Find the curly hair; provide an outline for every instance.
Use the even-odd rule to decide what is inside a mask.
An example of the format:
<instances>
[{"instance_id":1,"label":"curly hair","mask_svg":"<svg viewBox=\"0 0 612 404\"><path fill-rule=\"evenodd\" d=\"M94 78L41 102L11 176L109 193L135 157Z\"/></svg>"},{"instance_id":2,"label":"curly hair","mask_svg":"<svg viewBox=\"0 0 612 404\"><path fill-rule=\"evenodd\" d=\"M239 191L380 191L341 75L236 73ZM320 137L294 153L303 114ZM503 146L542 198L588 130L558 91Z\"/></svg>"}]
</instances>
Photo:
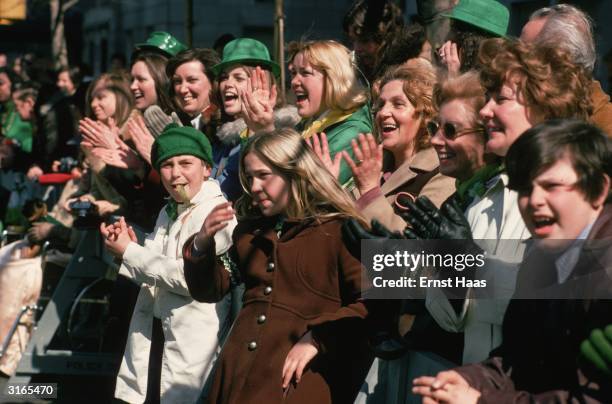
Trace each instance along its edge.
<instances>
[{"instance_id":1,"label":"curly hair","mask_svg":"<svg viewBox=\"0 0 612 404\"><path fill-rule=\"evenodd\" d=\"M421 119L420 126L415 145L415 151L419 151L430 147L430 137L425 128L427 122L433 118L436 114L436 109L433 102L433 89L436 83L436 74L434 68L427 60L421 58L411 59L408 65L390 68L383 76L381 80L380 89L382 90L385 85L392 81L398 80L403 83L403 91L406 96L415 109L414 113L419 115ZM376 114L379 107L376 101L374 104L374 114Z\"/></svg>"},{"instance_id":2,"label":"curly hair","mask_svg":"<svg viewBox=\"0 0 612 404\"><path fill-rule=\"evenodd\" d=\"M357 0L351 6L343 18L343 29L345 33L350 36L352 34L358 38L364 40L372 40L378 43L383 43L386 38L392 38L397 31L404 25L403 12L397 5L390 1L372 2L365 0ZM371 4L376 5L370 9Z\"/></svg>"},{"instance_id":3,"label":"curly hair","mask_svg":"<svg viewBox=\"0 0 612 404\"><path fill-rule=\"evenodd\" d=\"M362 106L368 101L365 89L359 81L349 51L344 45L332 40L320 40L316 41L309 41L293 42L288 45L289 64L293 63L294 58L299 54L314 68L324 74L324 92L322 102L326 107L335 110L350 111Z\"/></svg>"},{"instance_id":4,"label":"curly hair","mask_svg":"<svg viewBox=\"0 0 612 404\"><path fill-rule=\"evenodd\" d=\"M583 67L576 65L567 52L558 48L534 46L515 39L494 38L483 41L479 53L479 61L481 65L481 83L488 93L498 93L505 82L516 82L523 103L533 116L542 120L558 118L577 118L586 120L592 111L590 76Z\"/></svg>"}]
</instances>

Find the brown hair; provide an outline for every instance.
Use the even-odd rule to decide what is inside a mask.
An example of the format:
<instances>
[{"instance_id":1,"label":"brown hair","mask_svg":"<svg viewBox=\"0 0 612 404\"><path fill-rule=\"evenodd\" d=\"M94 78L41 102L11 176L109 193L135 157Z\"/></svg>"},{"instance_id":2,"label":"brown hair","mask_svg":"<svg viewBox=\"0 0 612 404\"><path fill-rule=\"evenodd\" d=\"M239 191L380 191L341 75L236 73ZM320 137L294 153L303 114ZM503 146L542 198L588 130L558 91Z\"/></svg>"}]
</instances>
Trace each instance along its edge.
<instances>
[{"instance_id":1,"label":"brown hair","mask_svg":"<svg viewBox=\"0 0 612 404\"><path fill-rule=\"evenodd\" d=\"M415 109L414 113L420 115L421 122L415 145L415 152L431 147L430 137L425 128L427 122L435 116L436 112L432 97L434 85L436 84L436 75L433 66L424 59L418 58L412 60L408 66L391 67L381 78L380 89L390 82L396 80L403 82L403 91L406 96ZM374 106L374 114L376 114L377 104L375 101Z\"/></svg>"},{"instance_id":2,"label":"brown hair","mask_svg":"<svg viewBox=\"0 0 612 404\"><path fill-rule=\"evenodd\" d=\"M134 108L134 101L133 96L129 88L129 82L126 75L115 73L104 73L92 82L89 86L86 93L86 116L93 118L94 116L91 107L92 100L97 92L105 90L113 92L116 98L116 105L113 117L117 126L120 127L126 122Z\"/></svg>"},{"instance_id":3,"label":"brown hair","mask_svg":"<svg viewBox=\"0 0 612 404\"><path fill-rule=\"evenodd\" d=\"M456 100L461 100L468 107L470 112L469 120L471 125L481 125L479 117L479 112L484 106L486 102L485 90L481 85L478 72L474 71L470 71L455 77L450 77L436 84L433 91L433 102L437 111L444 104Z\"/></svg>"},{"instance_id":4,"label":"brown hair","mask_svg":"<svg viewBox=\"0 0 612 404\"><path fill-rule=\"evenodd\" d=\"M139 51L132 61L131 66L140 61L145 64L155 84L155 87L157 99L157 104L165 113L170 114L174 109L169 93L170 89L170 83L168 78L165 73L168 60L166 57L154 52L148 51Z\"/></svg>"},{"instance_id":5,"label":"brown hair","mask_svg":"<svg viewBox=\"0 0 612 404\"><path fill-rule=\"evenodd\" d=\"M587 119L592 109L590 75L580 66L576 65L566 51L551 47L539 47L524 43L515 39L494 38L483 41L479 53L479 59L481 66L481 82L487 92L494 93L499 92L504 82L516 82L522 102L538 121L556 118L574 118Z\"/></svg>"}]
</instances>

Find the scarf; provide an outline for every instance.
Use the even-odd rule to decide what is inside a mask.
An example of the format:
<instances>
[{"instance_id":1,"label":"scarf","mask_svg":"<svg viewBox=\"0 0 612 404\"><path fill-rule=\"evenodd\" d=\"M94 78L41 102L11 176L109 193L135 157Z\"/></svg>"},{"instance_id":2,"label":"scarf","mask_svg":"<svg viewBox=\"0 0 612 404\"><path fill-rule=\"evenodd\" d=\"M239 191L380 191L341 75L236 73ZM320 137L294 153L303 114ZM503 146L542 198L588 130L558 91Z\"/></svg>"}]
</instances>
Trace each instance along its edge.
<instances>
[{"instance_id":1,"label":"scarf","mask_svg":"<svg viewBox=\"0 0 612 404\"><path fill-rule=\"evenodd\" d=\"M465 210L473 201L477 197L482 197L487 189L486 185L488 181L504 171L504 165L492 164L494 165L488 165L478 170L467 180L464 181L456 180L456 192L463 210Z\"/></svg>"},{"instance_id":2,"label":"scarf","mask_svg":"<svg viewBox=\"0 0 612 404\"><path fill-rule=\"evenodd\" d=\"M353 114L357 110L355 109L348 112L343 111L339 110L329 110L325 112L320 116L316 119L310 122L306 121L304 124L304 129L301 134L304 139L308 139L314 134L322 132L327 128L337 123L345 120Z\"/></svg>"}]
</instances>

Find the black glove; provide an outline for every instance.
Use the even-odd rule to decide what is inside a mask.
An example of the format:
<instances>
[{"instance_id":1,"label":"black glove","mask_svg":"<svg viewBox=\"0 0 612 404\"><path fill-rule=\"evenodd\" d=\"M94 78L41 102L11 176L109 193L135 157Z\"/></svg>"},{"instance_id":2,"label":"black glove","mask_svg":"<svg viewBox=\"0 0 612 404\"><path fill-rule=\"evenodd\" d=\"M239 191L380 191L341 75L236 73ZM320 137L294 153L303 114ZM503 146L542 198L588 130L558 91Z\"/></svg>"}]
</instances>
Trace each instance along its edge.
<instances>
[{"instance_id":1,"label":"black glove","mask_svg":"<svg viewBox=\"0 0 612 404\"><path fill-rule=\"evenodd\" d=\"M466 220L460 207L455 199L450 199L442 205L440 211L426 196L420 196L414 203L408 200L404 202L409 209L404 212L399 213L405 221L410 224L411 228L407 228L404 232L405 238L436 239L451 239L472 240L472 233L469 225Z\"/></svg>"},{"instance_id":2,"label":"black glove","mask_svg":"<svg viewBox=\"0 0 612 404\"><path fill-rule=\"evenodd\" d=\"M361 243L362 239L370 240L381 239L403 239L404 237L400 232L392 232L375 219L371 221L371 229L369 230L363 227L361 223L355 219L351 218L343 223L342 230L343 239L345 244L352 255L358 258L360 257Z\"/></svg>"}]
</instances>

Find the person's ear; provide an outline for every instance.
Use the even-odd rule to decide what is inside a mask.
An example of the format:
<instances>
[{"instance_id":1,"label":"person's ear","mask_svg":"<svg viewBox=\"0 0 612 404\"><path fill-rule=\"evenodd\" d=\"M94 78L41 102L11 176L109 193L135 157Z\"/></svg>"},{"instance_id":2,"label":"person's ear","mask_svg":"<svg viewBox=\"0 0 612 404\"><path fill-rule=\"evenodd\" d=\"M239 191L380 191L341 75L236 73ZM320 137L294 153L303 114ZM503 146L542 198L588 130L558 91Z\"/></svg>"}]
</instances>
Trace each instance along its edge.
<instances>
[{"instance_id":1,"label":"person's ear","mask_svg":"<svg viewBox=\"0 0 612 404\"><path fill-rule=\"evenodd\" d=\"M207 162L203 162L203 173L205 178L209 178L210 177L212 172L212 168L210 164Z\"/></svg>"},{"instance_id":2,"label":"person's ear","mask_svg":"<svg viewBox=\"0 0 612 404\"><path fill-rule=\"evenodd\" d=\"M609 176L606 174L604 174L604 182L603 184L602 191L598 197L592 202L592 206L597 209L603 205L606 201L608 197L610 190L611 181Z\"/></svg>"}]
</instances>

